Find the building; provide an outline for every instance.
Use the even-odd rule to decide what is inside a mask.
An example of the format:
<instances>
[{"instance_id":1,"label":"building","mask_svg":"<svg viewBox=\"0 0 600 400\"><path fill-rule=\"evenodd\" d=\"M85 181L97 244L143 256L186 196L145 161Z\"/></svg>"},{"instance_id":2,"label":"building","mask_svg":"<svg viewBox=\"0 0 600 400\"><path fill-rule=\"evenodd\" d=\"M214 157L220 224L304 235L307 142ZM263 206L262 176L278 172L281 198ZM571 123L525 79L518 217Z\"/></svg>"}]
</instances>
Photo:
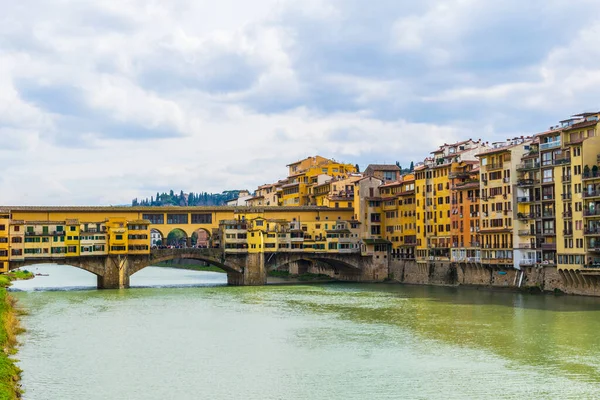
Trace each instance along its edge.
<instances>
[{"instance_id":1,"label":"building","mask_svg":"<svg viewBox=\"0 0 600 400\"><path fill-rule=\"evenodd\" d=\"M424 263L431 261L451 261L451 256L450 250L452 245L452 222L451 213L453 208L451 202L452 195L450 175L454 165L454 171L457 164L470 161L477 161L476 155L488 146L480 140L476 141L471 139L451 144L445 144L432 152L432 157L426 158L423 163L415 166L415 177L417 221L416 242L417 240L416 255L417 262Z\"/></svg>"},{"instance_id":2,"label":"building","mask_svg":"<svg viewBox=\"0 0 600 400\"><path fill-rule=\"evenodd\" d=\"M521 188L517 188L517 193L515 194L518 180L517 171L519 163L523 156L531 150L532 138L516 138L503 142L494 143L492 148L479 154L480 164L480 187L481 191L480 214L481 263L487 267L520 268L513 257L514 244L518 239L518 231L513 230L513 222L516 216L515 200L520 206L531 203L532 197L524 196Z\"/></svg>"},{"instance_id":3,"label":"building","mask_svg":"<svg viewBox=\"0 0 600 400\"><path fill-rule=\"evenodd\" d=\"M392 181L399 181L401 174L401 168L394 164L371 164L364 170L364 176L374 177L381 180L385 182Z\"/></svg>"},{"instance_id":4,"label":"building","mask_svg":"<svg viewBox=\"0 0 600 400\"><path fill-rule=\"evenodd\" d=\"M479 207L480 197L480 180L479 175L480 171L479 162L475 161L462 161L460 162L454 162L451 166L451 171L449 175L451 187L451 202L452 206L450 219L451 223L451 240L452 244L451 255L451 261L461 263L480 263L480 211Z\"/></svg>"}]
</instances>

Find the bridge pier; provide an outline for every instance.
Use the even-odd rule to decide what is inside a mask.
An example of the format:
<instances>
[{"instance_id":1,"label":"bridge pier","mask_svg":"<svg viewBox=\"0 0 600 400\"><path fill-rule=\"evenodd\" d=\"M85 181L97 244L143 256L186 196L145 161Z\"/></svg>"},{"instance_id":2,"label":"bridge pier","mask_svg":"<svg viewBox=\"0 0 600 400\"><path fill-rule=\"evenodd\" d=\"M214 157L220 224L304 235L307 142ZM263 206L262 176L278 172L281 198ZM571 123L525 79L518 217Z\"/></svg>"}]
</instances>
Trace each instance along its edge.
<instances>
[{"instance_id":1,"label":"bridge pier","mask_svg":"<svg viewBox=\"0 0 600 400\"><path fill-rule=\"evenodd\" d=\"M128 272L129 260L128 256L124 255L119 255L115 256L107 256L104 261L104 275L97 275L97 285L98 289L118 289L129 288L130 277Z\"/></svg>"},{"instance_id":2,"label":"bridge pier","mask_svg":"<svg viewBox=\"0 0 600 400\"><path fill-rule=\"evenodd\" d=\"M267 281L267 273L265 266L264 253L247 253L238 262L242 267L242 272L228 272L228 285L233 286L258 286L265 285Z\"/></svg>"}]
</instances>

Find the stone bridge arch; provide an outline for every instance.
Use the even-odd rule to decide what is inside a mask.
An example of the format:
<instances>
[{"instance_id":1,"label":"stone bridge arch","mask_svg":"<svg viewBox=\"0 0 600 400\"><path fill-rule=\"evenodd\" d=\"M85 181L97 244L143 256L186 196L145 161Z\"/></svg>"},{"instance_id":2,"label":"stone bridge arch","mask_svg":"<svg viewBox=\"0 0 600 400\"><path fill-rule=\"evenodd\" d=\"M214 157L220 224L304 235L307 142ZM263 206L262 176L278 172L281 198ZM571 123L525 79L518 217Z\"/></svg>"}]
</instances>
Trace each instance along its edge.
<instances>
[{"instance_id":1,"label":"stone bridge arch","mask_svg":"<svg viewBox=\"0 0 600 400\"><path fill-rule=\"evenodd\" d=\"M339 273L340 272L347 275L361 275L361 255L346 255L311 253L277 253L265 254L265 270L271 271L286 265L301 262L307 262L315 264L328 266L332 270Z\"/></svg>"},{"instance_id":2,"label":"stone bridge arch","mask_svg":"<svg viewBox=\"0 0 600 400\"><path fill-rule=\"evenodd\" d=\"M244 266L234 260L226 259L223 252L210 249L197 249L190 248L186 249L164 249L152 250L150 256L146 259L133 260L128 269L128 275L131 276L145 267L154 265L166 261L178 259L190 259L204 261L219 267L228 273L242 273Z\"/></svg>"},{"instance_id":3,"label":"stone bridge arch","mask_svg":"<svg viewBox=\"0 0 600 400\"><path fill-rule=\"evenodd\" d=\"M105 279L109 273L107 270L107 257L84 257L86 258L76 257L77 258L61 259L40 259L21 261L12 261L9 265L10 271L19 268L25 268L36 265L47 265L49 264L71 266L83 270L96 275L98 288L103 288L108 287L107 283Z\"/></svg>"}]
</instances>

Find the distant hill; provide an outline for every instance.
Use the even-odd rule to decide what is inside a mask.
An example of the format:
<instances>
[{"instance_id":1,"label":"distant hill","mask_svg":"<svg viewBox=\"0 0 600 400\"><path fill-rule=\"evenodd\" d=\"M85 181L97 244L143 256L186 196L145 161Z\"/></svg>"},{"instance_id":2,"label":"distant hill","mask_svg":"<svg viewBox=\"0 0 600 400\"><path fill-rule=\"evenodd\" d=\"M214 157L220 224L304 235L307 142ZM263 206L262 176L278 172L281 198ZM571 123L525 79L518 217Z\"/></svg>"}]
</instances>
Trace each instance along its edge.
<instances>
[{"instance_id":1,"label":"distant hill","mask_svg":"<svg viewBox=\"0 0 600 400\"><path fill-rule=\"evenodd\" d=\"M136 198L132 200L132 206L209 206L218 206L225 205L227 201L238 198L240 190L233 190L225 191L219 194L202 192L204 193L195 193L191 192L186 194L182 191L176 195L172 189L169 193L156 193L156 196L140 200Z\"/></svg>"}]
</instances>

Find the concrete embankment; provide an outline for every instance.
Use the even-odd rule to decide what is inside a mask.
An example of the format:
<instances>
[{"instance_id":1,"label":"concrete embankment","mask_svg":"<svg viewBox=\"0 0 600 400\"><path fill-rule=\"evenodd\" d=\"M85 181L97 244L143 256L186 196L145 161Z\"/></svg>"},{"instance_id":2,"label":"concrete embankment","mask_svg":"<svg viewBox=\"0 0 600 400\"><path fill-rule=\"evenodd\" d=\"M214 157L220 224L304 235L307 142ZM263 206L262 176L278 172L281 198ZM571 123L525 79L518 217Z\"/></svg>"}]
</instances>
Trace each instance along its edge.
<instances>
[{"instance_id":1,"label":"concrete embankment","mask_svg":"<svg viewBox=\"0 0 600 400\"><path fill-rule=\"evenodd\" d=\"M394 281L410 284L435 285L445 286L450 285L462 285L520 289L562 293L578 295L600 296L600 276L586 274L579 271L562 271L553 266L526 267L521 270L517 270L513 268L492 268L471 264L443 262L417 263L414 261L392 260L389 266L389 276Z\"/></svg>"}]
</instances>

